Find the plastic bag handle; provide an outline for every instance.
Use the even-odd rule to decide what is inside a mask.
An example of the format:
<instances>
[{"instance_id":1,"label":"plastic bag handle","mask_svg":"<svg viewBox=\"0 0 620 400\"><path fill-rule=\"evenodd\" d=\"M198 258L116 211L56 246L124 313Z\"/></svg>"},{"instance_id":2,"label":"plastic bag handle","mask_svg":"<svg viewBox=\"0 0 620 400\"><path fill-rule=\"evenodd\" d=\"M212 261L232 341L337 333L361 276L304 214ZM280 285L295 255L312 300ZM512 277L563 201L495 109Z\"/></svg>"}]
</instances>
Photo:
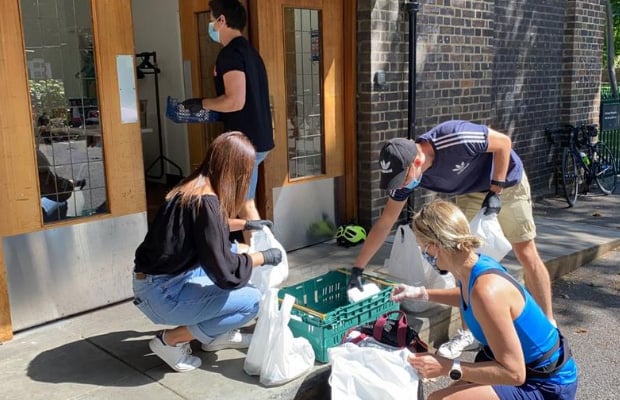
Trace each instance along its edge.
<instances>
[{"instance_id":1,"label":"plastic bag handle","mask_svg":"<svg viewBox=\"0 0 620 400\"><path fill-rule=\"evenodd\" d=\"M378 318L374 325L373 330L373 336L376 340L381 341L382 333L384 327L387 321L390 320L390 316L394 314L398 314L398 318L394 319L397 323L397 342L399 347L406 347L406 338L408 325L406 315L405 313L399 310L395 310L384 314Z\"/></svg>"}]
</instances>

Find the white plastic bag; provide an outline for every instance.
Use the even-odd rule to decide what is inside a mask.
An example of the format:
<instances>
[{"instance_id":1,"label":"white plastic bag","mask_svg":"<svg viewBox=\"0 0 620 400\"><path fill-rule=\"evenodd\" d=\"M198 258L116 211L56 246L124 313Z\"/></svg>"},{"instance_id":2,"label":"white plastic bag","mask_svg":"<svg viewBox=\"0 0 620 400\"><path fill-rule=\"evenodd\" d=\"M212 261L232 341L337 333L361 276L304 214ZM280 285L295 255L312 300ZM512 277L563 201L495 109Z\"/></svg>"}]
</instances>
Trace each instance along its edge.
<instances>
[{"instance_id":1,"label":"white plastic bag","mask_svg":"<svg viewBox=\"0 0 620 400\"><path fill-rule=\"evenodd\" d=\"M82 216L83 211L85 202L83 193L81 189L75 188L71 197L67 201L67 217L78 217Z\"/></svg>"},{"instance_id":2,"label":"white plastic bag","mask_svg":"<svg viewBox=\"0 0 620 400\"><path fill-rule=\"evenodd\" d=\"M423 263L423 258L419 250L415 236L409 225L400 225L395 232L394 239L389 258L385 260L384 265L391 276L404 283L415 286L425 286L429 279L431 268L427 264Z\"/></svg>"},{"instance_id":3,"label":"white plastic bag","mask_svg":"<svg viewBox=\"0 0 620 400\"><path fill-rule=\"evenodd\" d=\"M385 260L384 266L386 267L391 277L400 282L413 286L423 286L427 288L441 289L455 287L455 282L454 277L450 273L443 275L440 274L429 265L423 257L413 232L409 225L400 225L397 229L395 234L393 243L389 258ZM412 300L406 300L402 302L403 309L412 312L417 313L425 311L433 307L437 307L438 303Z\"/></svg>"},{"instance_id":4,"label":"white plastic bag","mask_svg":"<svg viewBox=\"0 0 620 400\"><path fill-rule=\"evenodd\" d=\"M511 244L504 235L496 215L495 213L488 215L483 215L487 207L483 207L470 222L470 228L473 234L482 238L483 240L483 245L477 250L482 254L489 256L500 262L512 248Z\"/></svg>"},{"instance_id":5,"label":"white plastic bag","mask_svg":"<svg viewBox=\"0 0 620 400\"><path fill-rule=\"evenodd\" d=\"M277 312L275 318L270 319L270 336L266 347L265 354L260 373L260 383L266 386L271 386L280 385L290 381L302 375L313 367L315 359L315 354L310 343L306 338L300 337L294 338L292 332L288 326L292 307L295 301L293 296L286 294L284 298L279 312Z\"/></svg>"},{"instance_id":6,"label":"white plastic bag","mask_svg":"<svg viewBox=\"0 0 620 400\"><path fill-rule=\"evenodd\" d=\"M359 347L351 343L345 344L327 349L331 366L331 374L329 380L331 387L331 400L372 400L376 399L395 400L418 400L419 379L415 371L407 360L410 351L406 349L394 351L388 351L373 347Z\"/></svg>"},{"instance_id":7,"label":"white plastic bag","mask_svg":"<svg viewBox=\"0 0 620 400\"><path fill-rule=\"evenodd\" d=\"M264 265L259 267L253 268L250 282L264 294L267 289L277 287L283 283L288 277L289 270L286 252L281 244L277 241L269 228L265 226L260 230L253 231L250 240L250 253L266 250L270 248L277 248L281 250L282 254L282 260L277 266L269 265Z\"/></svg>"},{"instance_id":8,"label":"white plastic bag","mask_svg":"<svg viewBox=\"0 0 620 400\"><path fill-rule=\"evenodd\" d=\"M252 340L248 349L246 357L244 361L244 371L249 375L260 375L261 369L271 334L272 328L272 321L275 321L278 311L278 301L277 297L278 289L270 289L261 297L259 312L257 318L257 322L253 333Z\"/></svg>"}]
</instances>

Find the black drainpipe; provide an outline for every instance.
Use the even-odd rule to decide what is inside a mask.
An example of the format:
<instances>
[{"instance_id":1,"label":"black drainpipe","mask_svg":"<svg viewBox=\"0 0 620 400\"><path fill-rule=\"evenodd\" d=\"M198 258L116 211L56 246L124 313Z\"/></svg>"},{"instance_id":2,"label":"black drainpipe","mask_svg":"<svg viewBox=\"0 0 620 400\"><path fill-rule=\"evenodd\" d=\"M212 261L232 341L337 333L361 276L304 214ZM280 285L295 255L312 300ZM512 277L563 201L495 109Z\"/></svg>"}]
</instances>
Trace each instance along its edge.
<instances>
[{"instance_id":1,"label":"black drainpipe","mask_svg":"<svg viewBox=\"0 0 620 400\"><path fill-rule=\"evenodd\" d=\"M416 105L416 55L417 33L417 13L419 10L419 4L417 1L413 1L406 4L409 20L409 48L408 61L409 71L408 94L408 126L407 135L408 139L413 139L415 131ZM409 204L407 208L407 223L411 222L412 212L415 207L415 194L409 198Z\"/></svg>"},{"instance_id":2,"label":"black drainpipe","mask_svg":"<svg viewBox=\"0 0 620 400\"><path fill-rule=\"evenodd\" d=\"M415 131L415 122L416 86L416 49L417 35L416 31L417 25L417 13L419 10L419 2L413 1L406 4L409 17L409 55L408 59L409 71L408 96L408 139L412 139Z\"/></svg>"}]
</instances>

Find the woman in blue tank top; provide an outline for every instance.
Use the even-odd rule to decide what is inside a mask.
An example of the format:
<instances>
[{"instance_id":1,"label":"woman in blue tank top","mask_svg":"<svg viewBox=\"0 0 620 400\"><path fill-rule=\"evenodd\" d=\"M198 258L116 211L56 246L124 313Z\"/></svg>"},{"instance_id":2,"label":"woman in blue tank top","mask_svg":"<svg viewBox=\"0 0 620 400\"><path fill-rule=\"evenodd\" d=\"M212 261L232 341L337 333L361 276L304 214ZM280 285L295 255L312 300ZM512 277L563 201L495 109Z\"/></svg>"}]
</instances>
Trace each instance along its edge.
<instances>
[{"instance_id":1,"label":"woman in blue tank top","mask_svg":"<svg viewBox=\"0 0 620 400\"><path fill-rule=\"evenodd\" d=\"M439 200L427 204L414 216L412 227L423 254L429 263L442 273L452 272L458 284L454 289L429 289L401 284L394 288L391 298L396 301L407 299L437 302L459 307L467 325L477 340L483 344L484 348L473 363L452 360L428 353L412 354L408 360L421 377L430 378L446 375L454 380L455 384L431 394L427 399L508 399L571 400L575 398L577 387L577 367L566 342L560 332L546 316L526 289L511 277L501 265L490 257L477 254L476 250L480 245L480 239L471 233L467 219L457 206L450 202Z\"/></svg>"}]
</instances>

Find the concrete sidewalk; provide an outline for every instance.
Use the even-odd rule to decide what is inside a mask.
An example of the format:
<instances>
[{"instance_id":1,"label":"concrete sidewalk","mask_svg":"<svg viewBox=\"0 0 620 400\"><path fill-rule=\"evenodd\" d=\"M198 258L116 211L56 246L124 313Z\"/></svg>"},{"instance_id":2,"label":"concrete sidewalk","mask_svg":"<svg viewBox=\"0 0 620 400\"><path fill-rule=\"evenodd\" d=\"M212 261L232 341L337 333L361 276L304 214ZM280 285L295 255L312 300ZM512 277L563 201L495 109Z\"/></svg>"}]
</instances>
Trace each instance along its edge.
<instances>
[{"instance_id":1,"label":"concrete sidewalk","mask_svg":"<svg viewBox=\"0 0 620 400\"><path fill-rule=\"evenodd\" d=\"M90 399L248 399L329 399L329 389L325 379L330 371L327 366L318 363L308 375L280 387L267 388L259 384L257 377L247 376L243 371L244 351L225 350L214 353L204 353L196 346L193 351L204 360L201 369L187 373L175 373L149 352L147 342L160 327L152 325L129 301L17 334L13 340L0 346L0 369L3 373L0 394L0 399ZM537 202L535 206L535 217L539 234L537 241L539 251L554 277L559 277L620 245L620 197L589 195L579 199L575 208L568 209L561 199L548 199ZM325 243L313 247L289 253L291 276L288 284L300 282L351 263L359 248L343 249L332 243ZM460 323L450 310L447 318L434 315L416 316L413 324L431 345L441 343ZM379 269L389 253L390 246L386 244L373 260L372 269ZM518 262L509 256L506 263L508 267L518 269Z\"/></svg>"}]
</instances>

